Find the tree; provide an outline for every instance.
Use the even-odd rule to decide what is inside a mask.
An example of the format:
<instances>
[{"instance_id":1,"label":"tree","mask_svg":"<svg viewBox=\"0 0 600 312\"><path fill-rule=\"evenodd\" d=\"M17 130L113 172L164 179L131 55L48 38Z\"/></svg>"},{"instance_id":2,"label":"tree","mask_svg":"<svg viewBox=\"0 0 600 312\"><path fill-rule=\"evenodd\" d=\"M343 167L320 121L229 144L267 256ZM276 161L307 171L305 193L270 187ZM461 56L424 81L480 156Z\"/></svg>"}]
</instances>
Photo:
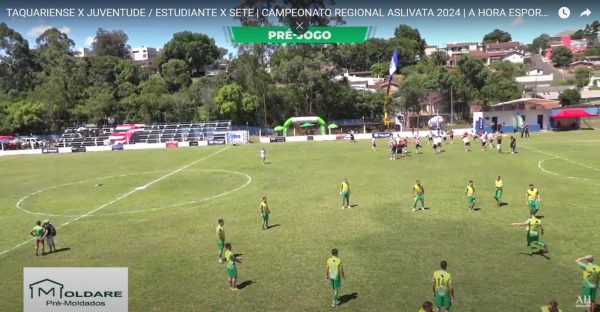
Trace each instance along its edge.
<instances>
[{"instance_id":1,"label":"tree","mask_svg":"<svg viewBox=\"0 0 600 312\"><path fill-rule=\"evenodd\" d=\"M128 40L128 36L124 32L120 30L109 31L102 28L98 28L95 39L91 47L95 56L111 56L121 58L129 58L129 50L130 46L127 44Z\"/></svg>"},{"instance_id":2,"label":"tree","mask_svg":"<svg viewBox=\"0 0 600 312\"><path fill-rule=\"evenodd\" d=\"M156 63L160 68L171 59L178 59L186 62L188 71L193 77L198 76L205 71L205 66L213 63L220 55L220 51L213 39L204 34L186 31L175 33L170 41L165 44L162 52L157 59Z\"/></svg>"},{"instance_id":3,"label":"tree","mask_svg":"<svg viewBox=\"0 0 600 312\"><path fill-rule=\"evenodd\" d=\"M453 87L455 99L455 103L460 103L463 114L468 113L468 106L474 104L485 104L482 94L482 89L485 85L489 74L489 69L485 66L481 60L466 56L461 58L457 63L455 70L449 73L446 83L451 85Z\"/></svg>"},{"instance_id":4,"label":"tree","mask_svg":"<svg viewBox=\"0 0 600 312\"><path fill-rule=\"evenodd\" d=\"M165 80L169 85L169 90L172 92L177 92L180 88L187 87L191 82L190 74L187 69L187 64L182 60L176 59L171 59L166 63L161 66L162 74Z\"/></svg>"},{"instance_id":5,"label":"tree","mask_svg":"<svg viewBox=\"0 0 600 312\"><path fill-rule=\"evenodd\" d=\"M372 76L377 77L383 77L388 75L389 64L385 63L376 63L371 66Z\"/></svg>"},{"instance_id":6,"label":"tree","mask_svg":"<svg viewBox=\"0 0 600 312\"><path fill-rule=\"evenodd\" d=\"M590 69L583 67L581 67L576 69L575 74L575 80L578 87L581 88L589 83L590 79Z\"/></svg>"},{"instance_id":7,"label":"tree","mask_svg":"<svg viewBox=\"0 0 600 312\"><path fill-rule=\"evenodd\" d=\"M485 35L482 40L484 44L490 43L501 42L508 42L512 40L511 34L507 32L499 29L494 29L493 31Z\"/></svg>"},{"instance_id":8,"label":"tree","mask_svg":"<svg viewBox=\"0 0 600 312\"><path fill-rule=\"evenodd\" d=\"M394 37L390 40L391 44L391 48L399 48L399 60L401 64L414 63L417 58L423 56L426 43L424 39L422 39L418 30L407 25L402 24L395 28Z\"/></svg>"},{"instance_id":9,"label":"tree","mask_svg":"<svg viewBox=\"0 0 600 312\"><path fill-rule=\"evenodd\" d=\"M589 48L585 50L584 55L589 56L600 56L600 48Z\"/></svg>"},{"instance_id":10,"label":"tree","mask_svg":"<svg viewBox=\"0 0 600 312\"><path fill-rule=\"evenodd\" d=\"M578 89L567 89L560 93L559 98L561 105L565 106L574 105L579 103L581 99L581 95Z\"/></svg>"},{"instance_id":11,"label":"tree","mask_svg":"<svg viewBox=\"0 0 600 312\"><path fill-rule=\"evenodd\" d=\"M49 49L63 54L72 55L71 49L74 47L75 43L64 33L55 28L50 28L42 33L36 40L36 43L39 49L44 50Z\"/></svg>"},{"instance_id":12,"label":"tree","mask_svg":"<svg viewBox=\"0 0 600 312\"><path fill-rule=\"evenodd\" d=\"M533 53L539 54L543 52L544 48L545 50L549 41L550 37L548 34L542 34L534 39L529 47L529 50Z\"/></svg>"},{"instance_id":13,"label":"tree","mask_svg":"<svg viewBox=\"0 0 600 312\"><path fill-rule=\"evenodd\" d=\"M0 91L7 92L12 90L19 91L24 91L30 88L32 83L33 62L28 43L19 33L10 28L4 23L0 23Z\"/></svg>"},{"instance_id":14,"label":"tree","mask_svg":"<svg viewBox=\"0 0 600 312\"><path fill-rule=\"evenodd\" d=\"M573 55L573 53L568 48L564 47L561 46L553 50L551 59L555 65L556 66L561 67L565 67L571 62Z\"/></svg>"},{"instance_id":15,"label":"tree","mask_svg":"<svg viewBox=\"0 0 600 312\"><path fill-rule=\"evenodd\" d=\"M434 62L433 63L439 66L443 66L447 64L449 58L447 53L444 51L435 51L430 55L430 59Z\"/></svg>"},{"instance_id":16,"label":"tree","mask_svg":"<svg viewBox=\"0 0 600 312\"><path fill-rule=\"evenodd\" d=\"M247 116L257 108L258 104L258 100L256 96L244 92L236 83L225 85L219 90L214 100L218 115L224 117L231 118L233 121L238 122L242 121L243 116Z\"/></svg>"},{"instance_id":17,"label":"tree","mask_svg":"<svg viewBox=\"0 0 600 312\"><path fill-rule=\"evenodd\" d=\"M44 121L46 113L43 103L36 101L20 101L9 103L4 107L4 124L0 126L0 130L15 132L40 132L44 130L45 123Z\"/></svg>"},{"instance_id":18,"label":"tree","mask_svg":"<svg viewBox=\"0 0 600 312\"><path fill-rule=\"evenodd\" d=\"M426 74L413 74L404 79L401 85L400 90L398 94L400 97L400 103L402 107L409 111L415 113L418 117L422 108L421 104L421 100L426 94L430 89L430 83L427 78Z\"/></svg>"}]
</instances>

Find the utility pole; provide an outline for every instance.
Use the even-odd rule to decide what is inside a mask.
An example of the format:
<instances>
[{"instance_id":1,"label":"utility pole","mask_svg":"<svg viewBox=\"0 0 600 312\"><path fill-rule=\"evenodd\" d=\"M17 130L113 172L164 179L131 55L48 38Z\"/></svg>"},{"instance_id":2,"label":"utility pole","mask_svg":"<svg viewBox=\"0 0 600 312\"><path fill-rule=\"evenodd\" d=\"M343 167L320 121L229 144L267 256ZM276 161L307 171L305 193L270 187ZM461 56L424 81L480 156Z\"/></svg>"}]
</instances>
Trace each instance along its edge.
<instances>
[{"instance_id":1,"label":"utility pole","mask_svg":"<svg viewBox=\"0 0 600 312\"><path fill-rule=\"evenodd\" d=\"M263 105L264 121L264 126L265 128L269 127L267 125L267 120L266 103L266 95L267 94L263 93Z\"/></svg>"},{"instance_id":2,"label":"utility pole","mask_svg":"<svg viewBox=\"0 0 600 312\"><path fill-rule=\"evenodd\" d=\"M454 124L454 111L453 94L453 85L451 85L451 95L450 93L451 99L451 112L450 119L451 119L450 123L453 124Z\"/></svg>"}]
</instances>

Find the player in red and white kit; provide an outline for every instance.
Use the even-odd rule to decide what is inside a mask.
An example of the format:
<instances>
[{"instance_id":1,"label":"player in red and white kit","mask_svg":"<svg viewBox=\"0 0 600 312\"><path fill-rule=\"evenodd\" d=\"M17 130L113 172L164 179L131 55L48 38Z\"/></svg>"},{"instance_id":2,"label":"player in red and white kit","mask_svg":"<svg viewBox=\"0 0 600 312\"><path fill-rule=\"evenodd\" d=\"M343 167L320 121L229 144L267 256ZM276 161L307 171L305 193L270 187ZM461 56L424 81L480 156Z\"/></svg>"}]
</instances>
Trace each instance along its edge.
<instances>
[{"instance_id":1,"label":"player in red and white kit","mask_svg":"<svg viewBox=\"0 0 600 312\"><path fill-rule=\"evenodd\" d=\"M447 133L449 137L450 141L450 144L453 144L454 134L453 130L449 130Z\"/></svg>"},{"instance_id":2,"label":"player in red and white kit","mask_svg":"<svg viewBox=\"0 0 600 312\"><path fill-rule=\"evenodd\" d=\"M415 145L415 149L416 153L422 153L421 148L422 150L421 141L420 143L420 138L417 136L413 138L413 142Z\"/></svg>"},{"instance_id":3,"label":"player in red and white kit","mask_svg":"<svg viewBox=\"0 0 600 312\"><path fill-rule=\"evenodd\" d=\"M462 136L462 138L463 144L466 150L466 151L470 151L470 148L471 144L469 138L469 134L466 132L464 132Z\"/></svg>"}]
</instances>

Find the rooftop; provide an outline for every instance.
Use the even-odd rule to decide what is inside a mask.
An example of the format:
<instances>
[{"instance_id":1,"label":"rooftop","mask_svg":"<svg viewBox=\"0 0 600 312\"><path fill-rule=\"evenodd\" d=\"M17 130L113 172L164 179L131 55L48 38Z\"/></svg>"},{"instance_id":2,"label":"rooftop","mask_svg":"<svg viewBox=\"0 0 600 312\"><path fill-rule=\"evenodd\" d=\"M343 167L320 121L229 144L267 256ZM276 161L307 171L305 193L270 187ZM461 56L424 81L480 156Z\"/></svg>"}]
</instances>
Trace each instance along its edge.
<instances>
[{"instance_id":1,"label":"rooftop","mask_svg":"<svg viewBox=\"0 0 600 312\"><path fill-rule=\"evenodd\" d=\"M521 43L517 41L512 41L508 42L502 42L490 43L486 45L486 49L499 49L504 50L511 49L515 49L522 45L521 44Z\"/></svg>"}]
</instances>

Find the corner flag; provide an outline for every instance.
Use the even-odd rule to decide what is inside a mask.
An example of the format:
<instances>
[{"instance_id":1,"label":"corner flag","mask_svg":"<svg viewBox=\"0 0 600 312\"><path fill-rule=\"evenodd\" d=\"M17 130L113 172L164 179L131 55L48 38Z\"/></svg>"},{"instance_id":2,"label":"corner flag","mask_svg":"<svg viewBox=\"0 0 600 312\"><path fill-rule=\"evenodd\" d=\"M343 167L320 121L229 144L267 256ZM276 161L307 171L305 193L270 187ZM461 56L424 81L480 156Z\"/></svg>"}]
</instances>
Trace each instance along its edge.
<instances>
[{"instance_id":1,"label":"corner flag","mask_svg":"<svg viewBox=\"0 0 600 312\"><path fill-rule=\"evenodd\" d=\"M394 73L399 69L398 53L398 49L396 48L392 57L389 68L389 79L391 82Z\"/></svg>"}]
</instances>

